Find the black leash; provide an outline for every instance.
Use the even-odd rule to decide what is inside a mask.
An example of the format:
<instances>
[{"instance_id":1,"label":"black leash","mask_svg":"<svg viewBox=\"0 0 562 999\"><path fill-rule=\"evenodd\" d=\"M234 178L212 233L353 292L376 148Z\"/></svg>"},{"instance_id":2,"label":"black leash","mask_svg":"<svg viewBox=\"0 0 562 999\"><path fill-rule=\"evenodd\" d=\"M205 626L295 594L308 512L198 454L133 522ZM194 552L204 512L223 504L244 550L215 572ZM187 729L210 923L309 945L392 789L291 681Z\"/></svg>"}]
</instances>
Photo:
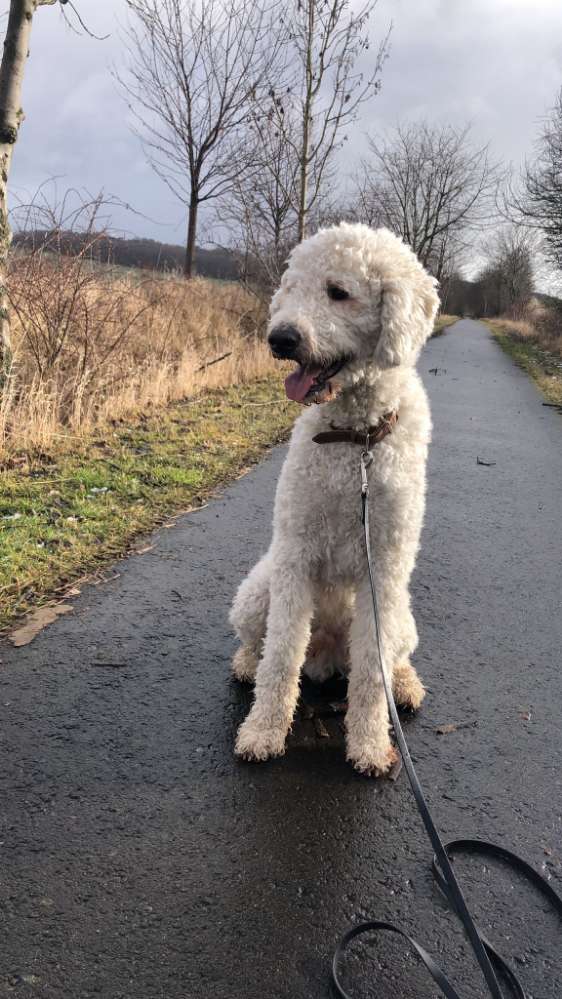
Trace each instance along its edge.
<instances>
[{"instance_id":1,"label":"black leash","mask_svg":"<svg viewBox=\"0 0 562 999\"><path fill-rule=\"evenodd\" d=\"M367 450L361 454L362 512L369 578L372 596L377 648L384 688L397 743L419 812L434 851L432 871L437 884L453 910L460 919L493 999L507 999L500 987L497 973L508 986L514 999L528 999L528 995L512 969L475 925L453 870L450 858L453 854L465 853L492 856L500 859L525 876L551 904L553 909L562 917L562 899L545 879L519 856L500 846L476 839L460 839L444 844L434 823L415 769L400 722L382 651L380 623L370 542L368 488L367 470L372 460L372 453ZM353 939L368 933L387 931L403 936L417 954L446 999L460 999L459 994L430 954L412 937L395 925L384 921L372 920L353 927L341 938L334 955L332 967L332 980L337 995L343 999L351 999L341 983L339 972L341 960Z\"/></svg>"}]
</instances>

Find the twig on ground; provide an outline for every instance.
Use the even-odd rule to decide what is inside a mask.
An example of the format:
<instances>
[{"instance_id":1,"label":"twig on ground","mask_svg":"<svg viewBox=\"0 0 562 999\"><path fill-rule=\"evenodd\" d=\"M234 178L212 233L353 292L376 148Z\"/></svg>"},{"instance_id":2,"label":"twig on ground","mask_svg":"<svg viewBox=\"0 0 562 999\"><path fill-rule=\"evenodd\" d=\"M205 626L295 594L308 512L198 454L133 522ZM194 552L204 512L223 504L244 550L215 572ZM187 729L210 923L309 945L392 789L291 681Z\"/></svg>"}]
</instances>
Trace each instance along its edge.
<instances>
[{"instance_id":1,"label":"twig on ground","mask_svg":"<svg viewBox=\"0 0 562 999\"><path fill-rule=\"evenodd\" d=\"M194 370L196 374L219 362L223 360L232 355L232 351L229 351L218 357L210 361L206 362Z\"/></svg>"},{"instance_id":2,"label":"twig on ground","mask_svg":"<svg viewBox=\"0 0 562 999\"><path fill-rule=\"evenodd\" d=\"M125 662L119 662L97 661L91 662L91 666L96 667L121 668L126 668L129 664Z\"/></svg>"}]
</instances>

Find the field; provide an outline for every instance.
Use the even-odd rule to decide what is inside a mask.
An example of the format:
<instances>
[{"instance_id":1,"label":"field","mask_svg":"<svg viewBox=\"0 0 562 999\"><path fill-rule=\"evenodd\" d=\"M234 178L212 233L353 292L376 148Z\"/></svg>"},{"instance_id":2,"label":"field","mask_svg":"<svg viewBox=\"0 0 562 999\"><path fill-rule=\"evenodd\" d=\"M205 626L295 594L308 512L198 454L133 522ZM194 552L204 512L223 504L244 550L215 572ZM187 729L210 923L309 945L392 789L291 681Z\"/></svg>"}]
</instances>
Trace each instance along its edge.
<instances>
[{"instance_id":1,"label":"field","mask_svg":"<svg viewBox=\"0 0 562 999\"><path fill-rule=\"evenodd\" d=\"M64 592L72 581L124 553L136 536L181 510L201 504L216 486L234 476L289 431L295 409L283 395L281 372L263 341L264 307L238 285L197 279L191 282L92 266L87 259L14 254L11 261L10 296L12 311L13 364L0 415L0 628L34 605Z\"/></svg>"},{"instance_id":2,"label":"field","mask_svg":"<svg viewBox=\"0 0 562 999\"><path fill-rule=\"evenodd\" d=\"M263 341L264 307L238 285L197 279L187 284L180 279L117 273L111 268L92 267L86 256L60 257L48 253L13 254L8 286L12 320L13 360L11 376L0 407L0 461L22 452L50 451L111 421L146 413L180 399L234 384L246 384L271 374L277 369Z\"/></svg>"},{"instance_id":3,"label":"field","mask_svg":"<svg viewBox=\"0 0 562 999\"><path fill-rule=\"evenodd\" d=\"M285 399L279 377L203 393L199 396L131 420L122 419L105 428L76 439L72 446L58 447L11 463L0 479L0 529L2 536L0 563L0 628L51 594L63 596L71 582L124 553L137 535L164 521L171 514L202 504L215 487L240 473L269 446L284 438L294 418L294 407Z\"/></svg>"}]
</instances>

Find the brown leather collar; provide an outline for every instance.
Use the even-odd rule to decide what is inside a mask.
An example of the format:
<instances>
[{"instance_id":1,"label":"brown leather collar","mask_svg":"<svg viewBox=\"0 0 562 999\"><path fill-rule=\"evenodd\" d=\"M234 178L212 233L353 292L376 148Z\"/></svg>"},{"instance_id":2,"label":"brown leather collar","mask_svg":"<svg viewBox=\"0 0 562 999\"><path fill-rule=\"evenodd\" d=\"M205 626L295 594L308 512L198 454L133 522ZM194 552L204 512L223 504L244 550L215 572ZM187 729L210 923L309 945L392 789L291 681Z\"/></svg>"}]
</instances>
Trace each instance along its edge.
<instances>
[{"instance_id":1,"label":"brown leather collar","mask_svg":"<svg viewBox=\"0 0 562 999\"><path fill-rule=\"evenodd\" d=\"M367 450L369 450L391 433L398 420L398 411L392 411L385 414L375 426L369 427L368 432L345 428L333 428L332 430L319 433L312 438L313 442L320 444L326 443L345 442L361 445Z\"/></svg>"}]
</instances>

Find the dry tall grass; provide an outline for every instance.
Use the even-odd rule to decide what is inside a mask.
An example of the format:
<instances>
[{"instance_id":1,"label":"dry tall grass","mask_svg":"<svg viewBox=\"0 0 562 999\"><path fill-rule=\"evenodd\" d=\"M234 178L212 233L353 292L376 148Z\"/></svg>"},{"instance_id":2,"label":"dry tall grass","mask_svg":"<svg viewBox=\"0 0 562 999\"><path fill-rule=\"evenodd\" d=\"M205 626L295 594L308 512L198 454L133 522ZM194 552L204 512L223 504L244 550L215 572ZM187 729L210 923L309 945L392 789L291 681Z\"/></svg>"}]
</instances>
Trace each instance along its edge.
<instances>
[{"instance_id":1,"label":"dry tall grass","mask_svg":"<svg viewBox=\"0 0 562 999\"><path fill-rule=\"evenodd\" d=\"M504 330L514 339L536 345L553 356L562 357L562 313L557 309L544 304L538 299L532 298L526 307L524 317L517 319L513 319L508 316L502 316L498 317Z\"/></svg>"},{"instance_id":2,"label":"dry tall grass","mask_svg":"<svg viewBox=\"0 0 562 999\"><path fill-rule=\"evenodd\" d=\"M148 277L93 263L87 249L73 257L60 255L44 249L13 253L8 282L14 355L11 377L4 389L0 406L0 452L34 448L51 449L57 441L85 433L100 425L214 388L249 382L275 371L275 364L261 338L265 317L259 304L240 286L201 279L186 282L173 277Z\"/></svg>"}]
</instances>

